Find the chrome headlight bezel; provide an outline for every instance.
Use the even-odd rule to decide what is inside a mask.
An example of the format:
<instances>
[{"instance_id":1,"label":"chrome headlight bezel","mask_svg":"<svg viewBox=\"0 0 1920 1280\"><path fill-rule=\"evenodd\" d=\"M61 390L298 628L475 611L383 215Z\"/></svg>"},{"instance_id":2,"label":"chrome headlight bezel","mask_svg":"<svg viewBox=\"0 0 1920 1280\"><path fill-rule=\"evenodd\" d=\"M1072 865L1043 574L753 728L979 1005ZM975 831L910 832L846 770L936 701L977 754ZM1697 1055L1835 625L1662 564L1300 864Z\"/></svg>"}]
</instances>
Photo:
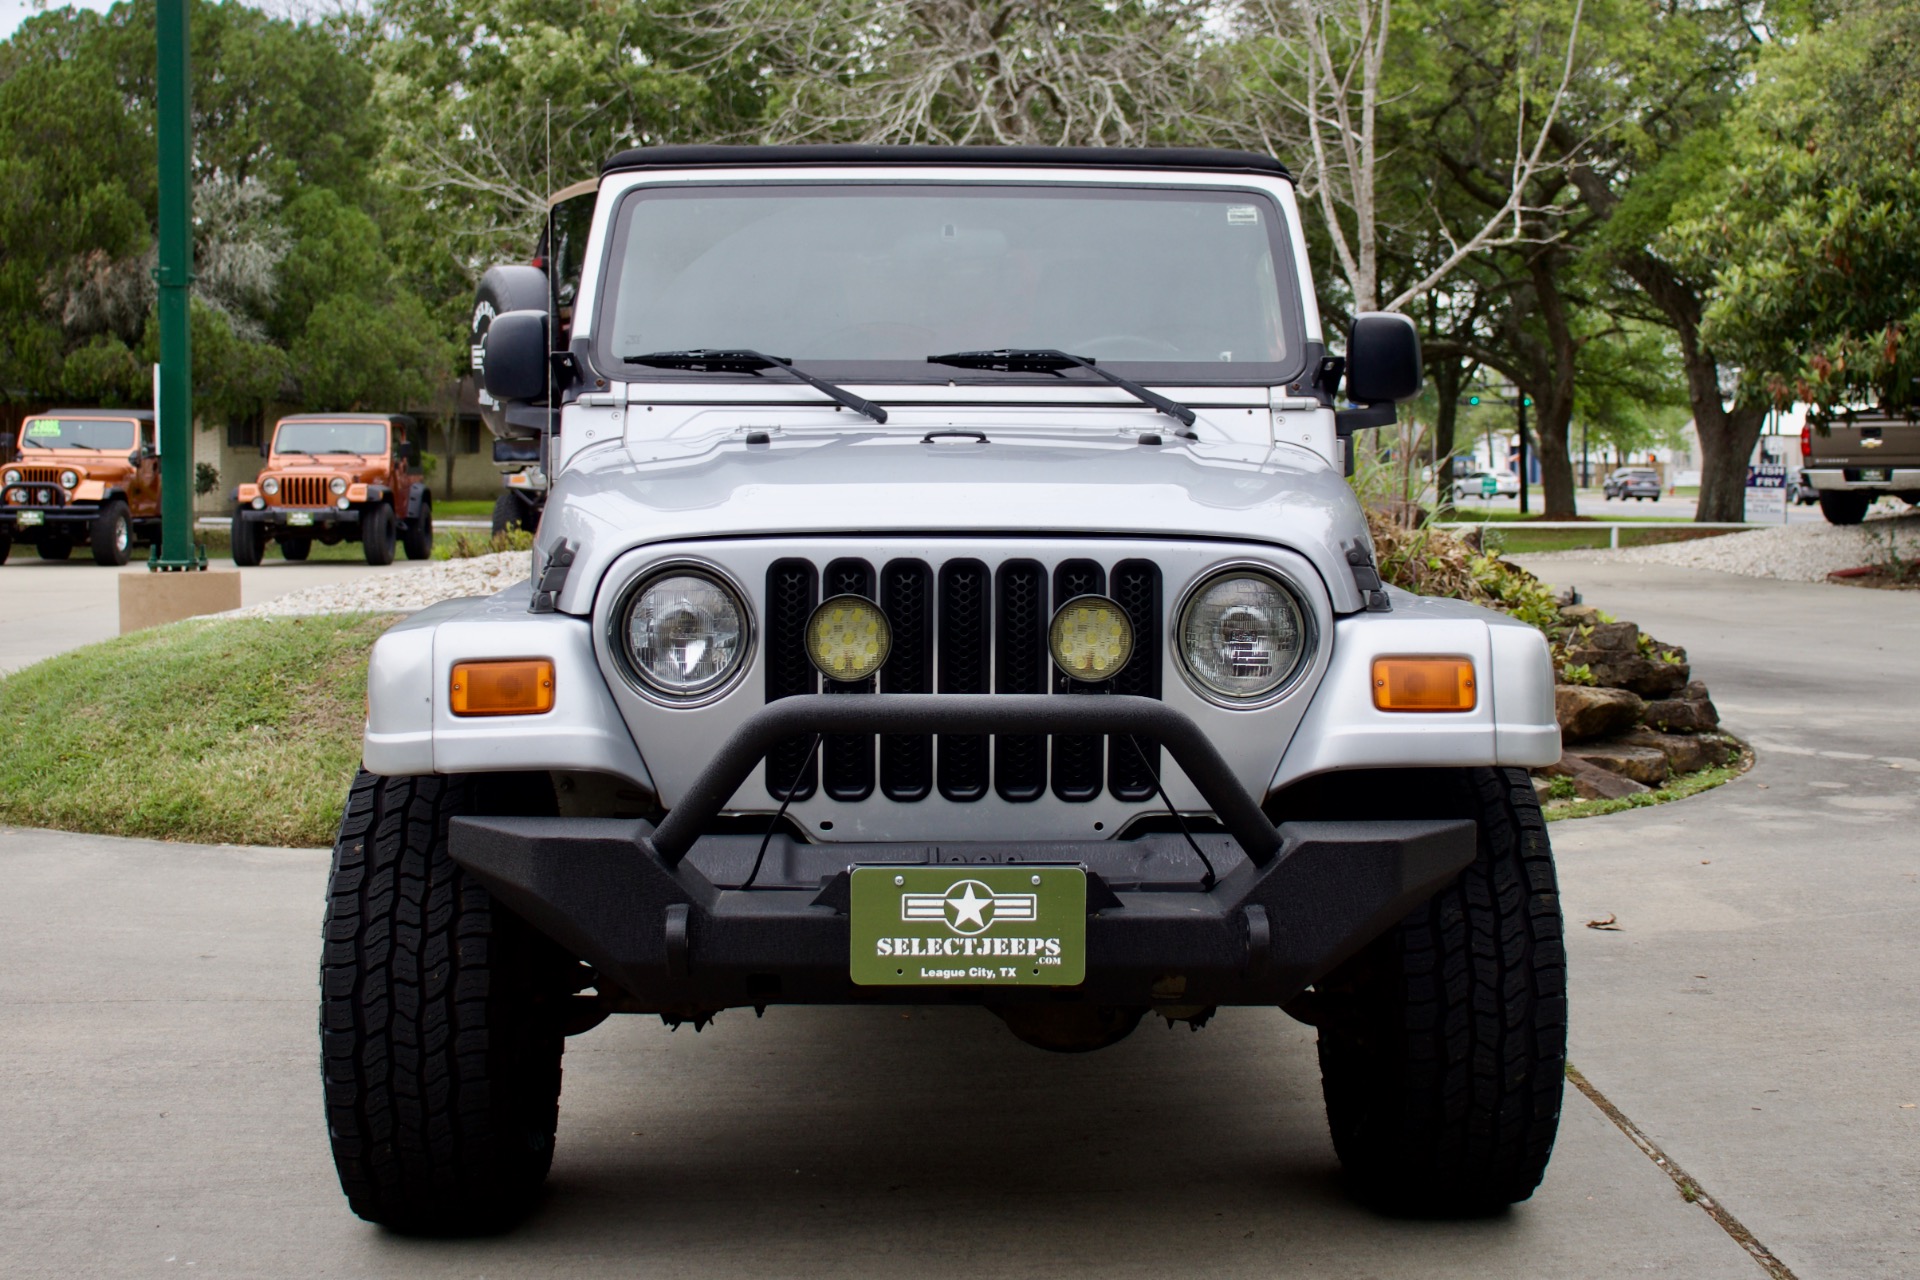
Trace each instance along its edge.
<instances>
[{"instance_id":1,"label":"chrome headlight bezel","mask_svg":"<svg viewBox=\"0 0 1920 1280\"><path fill-rule=\"evenodd\" d=\"M260 492L267 496L276 496L280 490L280 485L278 479L272 476L267 476L260 481Z\"/></svg>"},{"instance_id":2,"label":"chrome headlight bezel","mask_svg":"<svg viewBox=\"0 0 1920 1280\"><path fill-rule=\"evenodd\" d=\"M1238 710L1256 709L1274 704L1293 692L1314 666L1320 645L1319 624L1308 592L1285 571L1258 561L1238 561L1214 565L1191 580L1171 614L1167 641L1183 679L1192 691L1213 705ZM1217 689L1196 671L1189 658L1185 637L1188 614L1203 593L1223 579L1242 577L1261 579L1282 592L1297 615L1302 640L1290 668L1270 686L1256 693L1237 695Z\"/></svg>"},{"instance_id":3,"label":"chrome headlight bezel","mask_svg":"<svg viewBox=\"0 0 1920 1280\"><path fill-rule=\"evenodd\" d=\"M337 496L345 494L348 487L348 482L344 477L334 476L329 485L330 492Z\"/></svg>"},{"instance_id":4,"label":"chrome headlight bezel","mask_svg":"<svg viewBox=\"0 0 1920 1280\"><path fill-rule=\"evenodd\" d=\"M62 489L71 490L76 489L80 481L80 475L76 470L66 469L59 474L59 482Z\"/></svg>"},{"instance_id":5,"label":"chrome headlight bezel","mask_svg":"<svg viewBox=\"0 0 1920 1280\"><path fill-rule=\"evenodd\" d=\"M20 484L22 479L22 473L16 469L8 468L0 478L0 484L11 486Z\"/></svg>"},{"instance_id":6,"label":"chrome headlight bezel","mask_svg":"<svg viewBox=\"0 0 1920 1280\"><path fill-rule=\"evenodd\" d=\"M754 599L729 572L710 562L693 559L677 559L648 566L621 589L607 615L605 635L608 650L623 680L636 692L658 704L679 708L697 707L716 701L735 691L753 666L758 638ZM630 644L630 622L632 611L644 591L662 580L673 576L692 576L706 579L730 596L741 620L741 640L734 661L723 674L693 689L677 691L661 685L642 670Z\"/></svg>"}]
</instances>

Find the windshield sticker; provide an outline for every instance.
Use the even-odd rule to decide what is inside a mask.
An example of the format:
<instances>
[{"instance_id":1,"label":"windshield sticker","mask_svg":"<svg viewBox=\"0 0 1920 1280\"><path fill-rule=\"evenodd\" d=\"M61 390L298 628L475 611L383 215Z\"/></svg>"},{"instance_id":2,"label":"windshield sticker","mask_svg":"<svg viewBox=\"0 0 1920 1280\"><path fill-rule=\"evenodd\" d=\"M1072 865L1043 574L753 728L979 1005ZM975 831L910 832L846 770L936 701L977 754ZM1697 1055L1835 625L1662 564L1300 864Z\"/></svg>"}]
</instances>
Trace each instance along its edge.
<instances>
[{"instance_id":1,"label":"windshield sticker","mask_svg":"<svg viewBox=\"0 0 1920 1280\"><path fill-rule=\"evenodd\" d=\"M1227 220L1229 224L1257 224L1259 220L1258 209L1253 206L1229 206L1226 211Z\"/></svg>"},{"instance_id":2,"label":"windshield sticker","mask_svg":"<svg viewBox=\"0 0 1920 1280\"><path fill-rule=\"evenodd\" d=\"M61 423L56 420L42 420L28 424L26 433L29 438L59 437L62 433Z\"/></svg>"}]
</instances>

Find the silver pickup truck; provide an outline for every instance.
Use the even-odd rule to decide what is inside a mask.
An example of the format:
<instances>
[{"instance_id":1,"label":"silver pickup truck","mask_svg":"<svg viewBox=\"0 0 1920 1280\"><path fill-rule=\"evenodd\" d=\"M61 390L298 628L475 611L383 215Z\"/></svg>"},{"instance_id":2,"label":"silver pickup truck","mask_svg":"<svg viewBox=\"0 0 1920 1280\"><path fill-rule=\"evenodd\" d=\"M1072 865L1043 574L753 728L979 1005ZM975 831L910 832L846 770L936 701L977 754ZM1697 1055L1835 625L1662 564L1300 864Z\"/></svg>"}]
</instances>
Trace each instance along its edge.
<instances>
[{"instance_id":1,"label":"silver pickup truck","mask_svg":"<svg viewBox=\"0 0 1920 1280\"><path fill-rule=\"evenodd\" d=\"M1503 615L1384 586L1346 470L1352 433L1386 424L1422 384L1418 335L1403 316L1362 314L1330 356L1290 174L1268 156L1214 150L664 147L614 155L602 172L571 329L561 350L539 308L493 317L480 362L494 400L558 408L530 582L498 596L449 602L402 621L373 650L364 752L335 848L323 967L324 1086L334 1157L353 1210L370 1220L420 1232L494 1231L533 1204L552 1158L564 1040L617 1013L701 1024L726 1010L809 1004L976 1004L1044 1050L1098 1050L1150 1015L1200 1025L1224 1006L1277 1007L1316 1026L1332 1139L1358 1196L1397 1212L1476 1213L1529 1197L1544 1172L1559 1118L1567 1022L1561 921L1548 838L1525 768L1558 759L1553 673L1542 634Z\"/></svg>"}]
</instances>

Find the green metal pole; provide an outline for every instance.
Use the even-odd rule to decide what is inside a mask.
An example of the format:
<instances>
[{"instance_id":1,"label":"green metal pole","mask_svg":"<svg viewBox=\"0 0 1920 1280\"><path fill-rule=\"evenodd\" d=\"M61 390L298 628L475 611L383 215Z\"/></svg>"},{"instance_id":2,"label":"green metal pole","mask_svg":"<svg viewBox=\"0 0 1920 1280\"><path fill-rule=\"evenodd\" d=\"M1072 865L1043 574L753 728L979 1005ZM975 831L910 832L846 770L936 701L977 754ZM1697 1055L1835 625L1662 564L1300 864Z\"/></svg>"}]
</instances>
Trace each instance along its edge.
<instances>
[{"instance_id":1,"label":"green metal pole","mask_svg":"<svg viewBox=\"0 0 1920 1280\"><path fill-rule=\"evenodd\" d=\"M162 538L158 554L149 557L150 570L205 569L204 555L197 555L191 540L193 415L191 378L190 289L192 280L190 159L191 143L188 0L157 0L158 262L157 268L160 363L157 407L161 450Z\"/></svg>"}]
</instances>

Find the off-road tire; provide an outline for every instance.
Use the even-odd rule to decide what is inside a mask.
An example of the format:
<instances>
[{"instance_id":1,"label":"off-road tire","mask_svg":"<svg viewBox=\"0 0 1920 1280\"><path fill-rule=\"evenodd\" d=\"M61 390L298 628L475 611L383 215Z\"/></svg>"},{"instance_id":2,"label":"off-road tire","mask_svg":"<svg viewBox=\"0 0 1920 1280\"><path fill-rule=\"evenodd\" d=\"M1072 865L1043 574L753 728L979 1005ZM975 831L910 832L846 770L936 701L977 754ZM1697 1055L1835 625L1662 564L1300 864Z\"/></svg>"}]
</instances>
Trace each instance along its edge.
<instances>
[{"instance_id":1,"label":"off-road tire","mask_svg":"<svg viewBox=\"0 0 1920 1280\"><path fill-rule=\"evenodd\" d=\"M303 562L309 559L313 541L311 536L283 536L277 541L284 560L292 562Z\"/></svg>"},{"instance_id":2,"label":"off-road tire","mask_svg":"<svg viewBox=\"0 0 1920 1280\"><path fill-rule=\"evenodd\" d=\"M264 551L264 537L260 526L244 519L237 513L231 522L230 537L230 555L236 567L253 567L260 565Z\"/></svg>"},{"instance_id":3,"label":"off-road tire","mask_svg":"<svg viewBox=\"0 0 1920 1280\"><path fill-rule=\"evenodd\" d=\"M124 502L115 500L107 503L96 517L90 529L90 542L93 559L97 565L109 567L123 566L129 562L132 539L131 523L127 506Z\"/></svg>"},{"instance_id":4,"label":"off-road tire","mask_svg":"<svg viewBox=\"0 0 1920 1280\"><path fill-rule=\"evenodd\" d=\"M535 1205L551 1162L556 1130L570 958L501 907L447 855L448 818L476 811L474 789L464 778L374 776L362 770L352 785L334 851L324 937L320 1030L328 1131L338 1177L356 1215L405 1232L483 1235L508 1228Z\"/></svg>"},{"instance_id":5,"label":"off-road tire","mask_svg":"<svg viewBox=\"0 0 1920 1280\"><path fill-rule=\"evenodd\" d=\"M1324 1095L1333 1142L1351 1186L1360 1199L1389 1212L1426 1216L1480 1215L1530 1197L1544 1174L1557 1130L1564 1081L1566 1034L1565 953L1555 873L1544 822L1530 779L1523 769L1479 769L1403 772L1428 817L1474 817L1480 826L1478 856L1456 881L1321 982L1314 997Z\"/></svg>"},{"instance_id":6,"label":"off-road tire","mask_svg":"<svg viewBox=\"0 0 1920 1280\"><path fill-rule=\"evenodd\" d=\"M1818 502L1823 515L1828 522L1835 525L1856 525L1862 522L1873 500L1873 495L1861 492L1824 490L1818 492Z\"/></svg>"},{"instance_id":7,"label":"off-road tire","mask_svg":"<svg viewBox=\"0 0 1920 1280\"><path fill-rule=\"evenodd\" d=\"M384 503L373 503L366 507L362 516L361 531L364 559L368 565L384 566L393 564L396 538L392 508Z\"/></svg>"},{"instance_id":8,"label":"off-road tire","mask_svg":"<svg viewBox=\"0 0 1920 1280\"><path fill-rule=\"evenodd\" d=\"M526 504L511 492L503 492L496 497L491 517L491 532L496 537L514 528L525 528Z\"/></svg>"},{"instance_id":9,"label":"off-road tire","mask_svg":"<svg viewBox=\"0 0 1920 1280\"><path fill-rule=\"evenodd\" d=\"M406 557L410 560L428 560L432 555L434 539L431 500L423 500L416 511L408 519L407 528L402 540Z\"/></svg>"},{"instance_id":10,"label":"off-road tire","mask_svg":"<svg viewBox=\"0 0 1920 1280\"><path fill-rule=\"evenodd\" d=\"M73 543L67 539L65 534L43 533L36 545L36 549L40 559L46 561L63 562L70 559L73 549Z\"/></svg>"}]
</instances>

